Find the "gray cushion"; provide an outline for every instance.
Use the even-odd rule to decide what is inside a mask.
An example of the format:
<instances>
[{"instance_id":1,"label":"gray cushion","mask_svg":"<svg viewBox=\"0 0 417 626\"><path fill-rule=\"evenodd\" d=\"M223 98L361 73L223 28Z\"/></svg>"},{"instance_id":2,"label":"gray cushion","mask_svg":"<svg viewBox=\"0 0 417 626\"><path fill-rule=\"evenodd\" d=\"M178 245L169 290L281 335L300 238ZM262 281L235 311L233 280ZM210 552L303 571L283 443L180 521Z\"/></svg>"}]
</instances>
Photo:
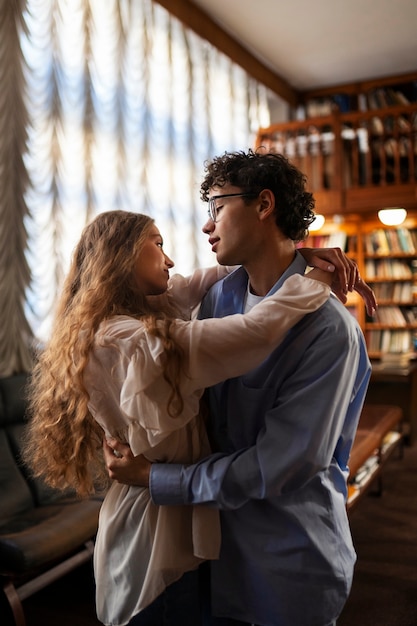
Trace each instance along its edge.
<instances>
[{"instance_id":1,"label":"gray cushion","mask_svg":"<svg viewBox=\"0 0 417 626\"><path fill-rule=\"evenodd\" d=\"M89 499L84 501L67 500L50 505L34 508L0 526L0 574L9 574L18 575L42 566L57 559L63 558L80 547L84 543L95 536L98 523L98 515L102 500Z\"/></svg>"},{"instance_id":2,"label":"gray cushion","mask_svg":"<svg viewBox=\"0 0 417 626\"><path fill-rule=\"evenodd\" d=\"M0 410L0 426L6 426L13 423L22 422L25 414L25 405L26 387L28 379L28 375L24 373L4 378L0 378L0 394L4 408L3 416Z\"/></svg>"},{"instance_id":3,"label":"gray cushion","mask_svg":"<svg viewBox=\"0 0 417 626\"><path fill-rule=\"evenodd\" d=\"M41 481L32 478L28 470L21 461L20 452L25 426L25 392L27 375L23 374L7 378L0 378L0 574L14 578L31 576L54 563L63 560L81 548L85 542L95 537L102 497L80 500L59 491L50 489Z\"/></svg>"},{"instance_id":4,"label":"gray cushion","mask_svg":"<svg viewBox=\"0 0 417 626\"><path fill-rule=\"evenodd\" d=\"M1 495L0 502L0 523L33 507L34 503L30 490L25 480L16 463L10 448L8 439L4 430L0 428L0 491Z\"/></svg>"}]
</instances>

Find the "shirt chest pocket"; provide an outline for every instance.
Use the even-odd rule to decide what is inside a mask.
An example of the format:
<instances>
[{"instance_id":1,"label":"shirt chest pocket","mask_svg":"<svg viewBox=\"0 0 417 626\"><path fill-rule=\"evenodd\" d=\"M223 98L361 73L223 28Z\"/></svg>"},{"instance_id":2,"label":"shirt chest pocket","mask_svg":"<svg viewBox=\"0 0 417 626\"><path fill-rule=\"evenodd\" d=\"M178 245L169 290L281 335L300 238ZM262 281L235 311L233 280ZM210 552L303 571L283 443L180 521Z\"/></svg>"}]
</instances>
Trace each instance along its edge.
<instances>
[{"instance_id":1,"label":"shirt chest pocket","mask_svg":"<svg viewBox=\"0 0 417 626\"><path fill-rule=\"evenodd\" d=\"M241 378L230 382L226 400L226 406L227 428L228 436L233 448L237 449L254 445L259 432L264 428L265 422L265 416L269 410L274 407L277 392L275 388L248 386L245 380Z\"/></svg>"}]
</instances>

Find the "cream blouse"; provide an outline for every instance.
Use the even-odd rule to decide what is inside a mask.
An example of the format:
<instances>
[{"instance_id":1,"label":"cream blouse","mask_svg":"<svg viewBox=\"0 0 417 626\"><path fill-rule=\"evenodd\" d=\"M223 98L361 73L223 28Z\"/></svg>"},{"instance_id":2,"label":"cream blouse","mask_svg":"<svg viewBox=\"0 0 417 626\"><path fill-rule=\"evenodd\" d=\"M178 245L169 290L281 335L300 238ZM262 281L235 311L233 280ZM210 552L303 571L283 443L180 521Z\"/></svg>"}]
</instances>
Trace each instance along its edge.
<instances>
[{"instance_id":1,"label":"cream blouse","mask_svg":"<svg viewBox=\"0 0 417 626\"><path fill-rule=\"evenodd\" d=\"M106 434L129 444L134 455L143 454L153 462L190 464L210 453L209 446L203 422L199 415L199 402L204 389L225 379L241 375L262 362L284 337L287 331L307 313L318 309L329 296L330 288L323 283L298 275L289 277L278 293L267 298L245 315L234 315L219 319L184 321L179 319L171 326L175 339L184 348L186 375L182 376L181 386L184 408L180 416L175 418L169 416L166 408L171 389L163 377L164 350L160 339L148 333L141 321L127 316L118 316L102 323L96 336L95 347L86 371L85 384L90 396L89 409ZM105 625L122 626L150 603L185 572L194 569L205 559L217 559L220 545L220 528L217 510L204 506L157 506L150 501L149 489L124 485L114 482L106 495L101 509L94 558L97 616ZM225 271L219 268L198 271L188 278L176 275L171 279L168 294L188 316L211 285Z\"/></svg>"}]
</instances>

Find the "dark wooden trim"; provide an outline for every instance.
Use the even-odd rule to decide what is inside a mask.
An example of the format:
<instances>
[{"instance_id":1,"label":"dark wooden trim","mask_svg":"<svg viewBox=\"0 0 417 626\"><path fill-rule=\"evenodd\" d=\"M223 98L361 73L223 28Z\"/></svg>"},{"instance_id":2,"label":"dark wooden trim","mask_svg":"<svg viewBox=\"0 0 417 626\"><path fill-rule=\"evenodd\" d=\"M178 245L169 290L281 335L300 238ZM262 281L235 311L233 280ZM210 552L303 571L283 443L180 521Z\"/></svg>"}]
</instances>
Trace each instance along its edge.
<instances>
[{"instance_id":1,"label":"dark wooden trim","mask_svg":"<svg viewBox=\"0 0 417 626\"><path fill-rule=\"evenodd\" d=\"M409 73L389 76L355 82L329 86L326 87L300 91L300 95L303 101L313 98L331 96L337 93L343 93L357 95L357 94L366 92L376 88L389 86L401 83L409 83L417 80L417 71Z\"/></svg>"},{"instance_id":2,"label":"dark wooden trim","mask_svg":"<svg viewBox=\"0 0 417 626\"><path fill-rule=\"evenodd\" d=\"M272 71L255 57L202 10L189 0L154 0L187 26L222 52L239 65L254 78L293 106L297 105L299 101L298 92L294 89L282 78Z\"/></svg>"}]
</instances>

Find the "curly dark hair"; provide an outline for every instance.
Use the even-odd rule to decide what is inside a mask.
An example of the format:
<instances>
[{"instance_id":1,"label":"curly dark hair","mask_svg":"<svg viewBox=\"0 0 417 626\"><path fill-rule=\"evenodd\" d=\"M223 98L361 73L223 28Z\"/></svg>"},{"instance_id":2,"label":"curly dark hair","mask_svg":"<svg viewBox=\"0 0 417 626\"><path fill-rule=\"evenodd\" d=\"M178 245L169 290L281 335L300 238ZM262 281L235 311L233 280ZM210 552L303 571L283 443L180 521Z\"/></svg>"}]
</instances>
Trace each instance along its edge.
<instances>
[{"instance_id":1,"label":"curly dark hair","mask_svg":"<svg viewBox=\"0 0 417 626\"><path fill-rule=\"evenodd\" d=\"M205 163L205 176L200 188L200 196L203 201L207 202L209 198L209 191L214 186L223 187L228 184L238 187L244 192L253 192L258 195L264 188L272 191L275 197L276 211L276 224L285 236L296 242L304 240L308 235L308 228L314 220L314 196L305 189L306 181L306 176L285 157L281 154L256 151L250 149L247 153L243 151L233 152L225 152L222 156L216 157L211 161Z\"/></svg>"}]
</instances>

